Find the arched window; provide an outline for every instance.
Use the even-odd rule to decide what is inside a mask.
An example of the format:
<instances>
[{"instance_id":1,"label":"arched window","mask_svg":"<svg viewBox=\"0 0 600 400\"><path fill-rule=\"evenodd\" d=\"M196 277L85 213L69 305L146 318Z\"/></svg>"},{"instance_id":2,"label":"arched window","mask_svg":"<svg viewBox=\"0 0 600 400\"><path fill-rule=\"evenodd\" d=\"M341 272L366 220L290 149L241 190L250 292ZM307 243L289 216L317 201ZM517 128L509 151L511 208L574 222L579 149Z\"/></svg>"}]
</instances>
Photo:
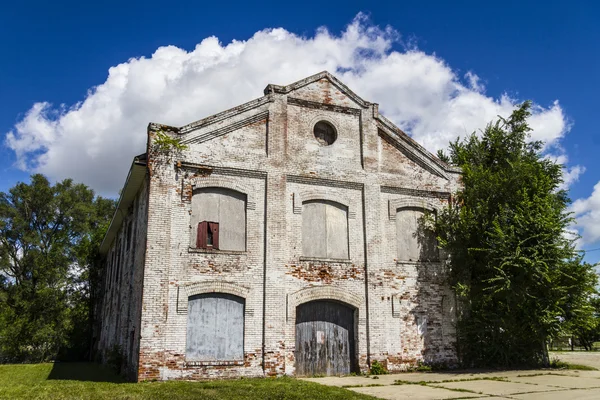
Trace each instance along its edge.
<instances>
[{"instance_id":1,"label":"arched window","mask_svg":"<svg viewBox=\"0 0 600 400\"><path fill-rule=\"evenodd\" d=\"M397 259L400 261L432 261L438 259L438 254L437 241L434 232L427 228L424 217L427 211L421 208L413 207L405 207L397 210L396 219L397 241Z\"/></svg>"},{"instance_id":2,"label":"arched window","mask_svg":"<svg viewBox=\"0 0 600 400\"><path fill-rule=\"evenodd\" d=\"M186 361L228 361L243 360L244 322L244 310L245 300L240 297L223 293L207 293L189 297L188 306L187 338L186 345Z\"/></svg>"},{"instance_id":3,"label":"arched window","mask_svg":"<svg viewBox=\"0 0 600 400\"><path fill-rule=\"evenodd\" d=\"M206 188L195 191L192 198L191 235L191 247L221 250L245 251L246 247L246 195L242 193L228 189L220 188Z\"/></svg>"},{"instance_id":4,"label":"arched window","mask_svg":"<svg viewBox=\"0 0 600 400\"><path fill-rule=\"evenodd\" d=\"M348 210L346 206L331 201L319 200L303 202L302 219L302 242L303 256L307 257L341 259L349 259L348 246Z\"/></svg>"}]
</instances>

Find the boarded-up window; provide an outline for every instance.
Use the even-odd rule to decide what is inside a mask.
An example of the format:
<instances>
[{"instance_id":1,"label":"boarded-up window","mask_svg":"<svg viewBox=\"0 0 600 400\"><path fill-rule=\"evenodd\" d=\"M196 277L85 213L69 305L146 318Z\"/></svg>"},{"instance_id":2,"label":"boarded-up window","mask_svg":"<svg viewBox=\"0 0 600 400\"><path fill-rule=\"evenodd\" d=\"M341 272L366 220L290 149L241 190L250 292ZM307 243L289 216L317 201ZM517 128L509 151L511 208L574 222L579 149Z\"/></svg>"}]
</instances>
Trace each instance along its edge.
<instances>
[{"instance_id":1,"label":"boarded-up window","mask_svg":"<svg viewBox=\"0 0 600 400\"><path fill-rule=\"evenodd\" d=\"M423 218L426 211L420 208L410 207L397 209L396 219L397 241L398 260L403 261L419 261L438 260L438 255L437 242L435 237L435 233L427 227Z\"/></svg>"},{"instance_id":2,"label":"boarded-up window","mask_svg":"<svg viewBox=\"0 0 600 400\"><path fill-rule=\"evenodd\" d=\"M192 229L190 241L190 246L195 247L209 247L207 246L199 246L199 236L206 233L206 241L208 241L208 229L212 228L212 248L221 250L246 251L246 195L232 190L217 188L208 188L194 192L192 199L192 210L191 223ZM202 225L207 231L198 233L198 228L202 222L215 225ZM214 230L218 230L217 237L215 237ZM217 242L215 247L215 238Z\"/></svg>"},{"instance_id":3,"label":"boarded-up window","mask_svg":"<svg viewBox=\"0 0 600 400\"><path fill-rule=\"evenodd\" d=\"M348 250L348 228L347 207L334 202L317 200L319 201L310 201L303 203L302 218L302 242L303 256L309 257L342 259L348 259L349 255Z\"/></svg>"},{"instance_id":4,"label":"boarded-up window","mask_svg":"<svg viewBox=\"0 0 600 400\"><path fill-rule=\"evenodd\" d=\"M244 298L222 293L208 293L189 297L188 310L186 356L187 361L222 361L243 360L244 318Z\"/></svg>"}]
</instances>

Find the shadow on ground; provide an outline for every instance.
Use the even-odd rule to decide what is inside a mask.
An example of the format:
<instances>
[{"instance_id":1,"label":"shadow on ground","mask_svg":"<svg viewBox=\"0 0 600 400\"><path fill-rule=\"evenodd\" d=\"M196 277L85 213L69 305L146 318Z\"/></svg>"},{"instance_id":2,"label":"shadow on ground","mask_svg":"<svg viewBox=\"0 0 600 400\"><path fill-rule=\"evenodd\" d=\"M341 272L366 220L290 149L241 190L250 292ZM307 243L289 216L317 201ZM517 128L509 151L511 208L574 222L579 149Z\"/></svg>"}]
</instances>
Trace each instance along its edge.
<instances>
[{"instance_id":1,"label":"shadow on ground","mask_svg":"<svg viewBox=\"0 0 600 400\"><path fill-rule=\"evenodd\" d=\"M94 363L59 362L54 363L51 371L47 378L49 380L72 380L79 381L102 382L125 383L124 378L116 374L112 370Z\"/></svg>"}]
</instances>

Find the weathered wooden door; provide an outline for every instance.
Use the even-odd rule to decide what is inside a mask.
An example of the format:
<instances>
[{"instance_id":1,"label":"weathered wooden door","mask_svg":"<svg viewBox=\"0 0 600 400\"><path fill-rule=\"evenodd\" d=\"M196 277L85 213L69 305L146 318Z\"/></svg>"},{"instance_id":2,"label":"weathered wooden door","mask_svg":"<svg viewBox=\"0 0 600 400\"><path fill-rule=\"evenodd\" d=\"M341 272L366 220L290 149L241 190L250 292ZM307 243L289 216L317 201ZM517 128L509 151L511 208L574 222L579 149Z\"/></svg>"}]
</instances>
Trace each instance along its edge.
<instances>
[{"instance_id":1,"label":"weathered wooden door","mask_svg":"<svg viewBox=\"0 0 600 400\"><path fill-rule=\"evenodd\" d=\"M201 361L222 361L243 360L244 316L244 298L222 293L210 293L193 296L189 298L186 355L186 359Z\"/></svg>"},{"instance_id":2,"label":"weathered wooden door","mask_svg":"<svg viewBox=\"0 0 600 400\"><path fill-rule=\"evenodd\" d=\"M354 313L353 309L341 303L330 301L319 300L306 303L297 307L296 314L296 336L295 347L296 375L301 376L326 375L337 375L348 374L354 370L355 360Z\"/></svg>"}]
</instances>

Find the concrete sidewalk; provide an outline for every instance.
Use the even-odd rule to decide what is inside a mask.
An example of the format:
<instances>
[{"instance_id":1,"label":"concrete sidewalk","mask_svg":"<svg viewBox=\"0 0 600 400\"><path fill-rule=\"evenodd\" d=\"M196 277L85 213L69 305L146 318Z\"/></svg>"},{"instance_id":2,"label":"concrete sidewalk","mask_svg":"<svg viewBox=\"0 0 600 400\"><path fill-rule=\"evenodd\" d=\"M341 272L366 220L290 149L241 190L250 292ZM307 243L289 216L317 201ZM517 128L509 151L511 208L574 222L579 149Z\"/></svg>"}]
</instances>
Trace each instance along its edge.
<instances>
[{"instance_id":1,"label":"concrete sidewalk","mask_svg":"<svg viewBox=\"0 0 600 400\"><path fill-rule=\"evenodd\" d=\"M554 370L528 370L524 371L482 372L413 373L396 374L374 377L340 377L306 378L305 380L327 385L338 386L384 399L404 399L423 400L446 399L539 399L559 400L568 399L600 399L600 371Z\"/></svg>"}]
</instances>

